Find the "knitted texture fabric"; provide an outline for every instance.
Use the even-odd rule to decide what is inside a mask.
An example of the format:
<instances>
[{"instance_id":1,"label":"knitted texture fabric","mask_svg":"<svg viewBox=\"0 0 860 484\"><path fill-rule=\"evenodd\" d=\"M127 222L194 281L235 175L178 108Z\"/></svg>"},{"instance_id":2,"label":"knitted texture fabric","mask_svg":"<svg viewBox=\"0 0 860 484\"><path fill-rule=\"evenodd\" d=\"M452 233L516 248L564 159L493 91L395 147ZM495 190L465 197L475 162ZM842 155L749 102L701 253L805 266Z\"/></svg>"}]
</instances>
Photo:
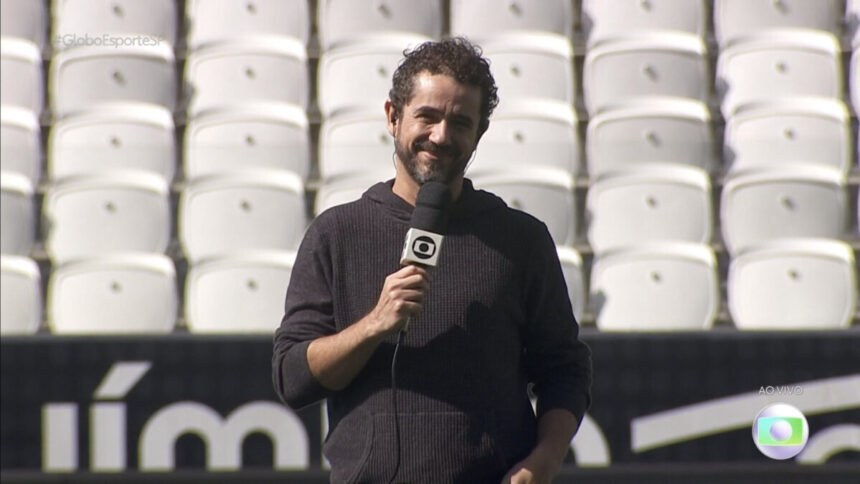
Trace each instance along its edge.
<instances>
[{"instance_id":1,"label":"knitted texture fabric","mask_svg":"<svg viewBox=\"0 0 860 484\"><path fill-rule=\"evenodd\" d=\"M536 419L550 408L565 408L581 419L590 402L591 365L589 348L580 340L554 244L544 224L528 214L507 207L500 198L475 188L465 179L462 194L453 205L448 229L421 313L412 319L397 359L398 418L402 458L397 482L498 482L510 468L530 452L536 441ZM336 392L327 390L313 378L305 354L312 339L335 333L360 320L375 307L386 276L397 270L413 207L395 195L390 181L372 186L360 200L333 208L315 217L298 252L287 293L284 318L274 337L273 386L283 401L295 409L327 398L330 430L324 448L332 467L331 482L388 482L394 470L396 455L390 381L390 367L396 336L381 344L347 389ZM531 405L528 385L537 397L537 417Z\"/></svg>"}]
</instances>

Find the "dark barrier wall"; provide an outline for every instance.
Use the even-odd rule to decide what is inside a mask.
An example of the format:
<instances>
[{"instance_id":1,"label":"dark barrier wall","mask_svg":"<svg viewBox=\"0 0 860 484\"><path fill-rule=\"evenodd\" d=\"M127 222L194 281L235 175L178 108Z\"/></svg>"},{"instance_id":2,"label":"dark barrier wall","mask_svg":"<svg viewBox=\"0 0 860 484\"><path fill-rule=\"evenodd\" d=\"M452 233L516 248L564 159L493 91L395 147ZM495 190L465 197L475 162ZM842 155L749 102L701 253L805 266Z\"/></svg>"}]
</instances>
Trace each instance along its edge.
<instances>
[{"instance_id":1,"label":"dark barrier wall","mask_svg":"<svg viewBox=\"0 0 860 484\"><path fill-rule=\"evenodd\" d=\"M4 475L35 478L48 471L53 483L72 473L128 472L130 477L144 471L302 471L309 480L326 478L321 450L325 423L323 408L317 404L295 413L279 404L272 390L270 375L271 341L268 337L214 337L174 335L163 337L106 338L34 337L1 339L2 376L0 380L2 443L0 462ZM778 464L781 471L835 468L860 470L860 331L836 333L740 334L734 332L672 335L620 335L584 333L594 355L595 380L593 405L568 457L568 469L629 469L633 466L681 470L705 464L768 469ZM787 402L805 413L810 428L808 445L800 455L786 462L773 461L758 452L752 438L752 423L759 410L772 402Z\"/></svg>"}]
</instances>

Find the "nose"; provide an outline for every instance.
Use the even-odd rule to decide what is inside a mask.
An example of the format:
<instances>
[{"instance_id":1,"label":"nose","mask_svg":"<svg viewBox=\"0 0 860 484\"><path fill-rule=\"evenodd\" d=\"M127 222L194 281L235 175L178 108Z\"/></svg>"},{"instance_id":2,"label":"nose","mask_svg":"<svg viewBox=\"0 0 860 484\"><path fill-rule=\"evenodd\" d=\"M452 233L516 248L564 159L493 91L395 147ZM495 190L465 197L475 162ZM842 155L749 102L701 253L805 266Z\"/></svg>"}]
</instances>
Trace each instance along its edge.
<instances>
[{"instance_id":1,"label":"nose","mask_svg":"<svg viewBox=\"0 0 860 484\"><path fill-rule=\"evenodd\" d=\"M429 138L432 142L439 146L442 146L448 144L449 139L447 122L443 120L434 125L431 130Z\"/></svg>"}]
</instances>

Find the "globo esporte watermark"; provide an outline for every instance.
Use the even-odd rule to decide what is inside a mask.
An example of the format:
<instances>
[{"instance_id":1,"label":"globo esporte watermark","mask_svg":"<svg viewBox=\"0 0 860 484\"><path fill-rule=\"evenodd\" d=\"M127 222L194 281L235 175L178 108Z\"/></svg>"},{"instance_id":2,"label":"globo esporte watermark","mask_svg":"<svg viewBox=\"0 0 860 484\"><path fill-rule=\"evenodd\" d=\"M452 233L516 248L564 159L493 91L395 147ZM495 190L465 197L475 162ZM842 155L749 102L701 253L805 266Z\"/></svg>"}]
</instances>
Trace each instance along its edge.
<instances>
[{"instance_id":1,"label":"globo esporte watermark","mask_svg":"<svg viewBox=\"0 0 860 484\"><path fill-rule=\"evenodd\" d=\"M153 47L167 41L159 36L140 34L130 35L126 34L120 35L107 33L99 34L94 34L86 33L82 34L74 33L66 33L53 36L53 47L60 49L64 49L74 47L110 47L114 48L127 47Z\"/></svg>"}]
</instances>

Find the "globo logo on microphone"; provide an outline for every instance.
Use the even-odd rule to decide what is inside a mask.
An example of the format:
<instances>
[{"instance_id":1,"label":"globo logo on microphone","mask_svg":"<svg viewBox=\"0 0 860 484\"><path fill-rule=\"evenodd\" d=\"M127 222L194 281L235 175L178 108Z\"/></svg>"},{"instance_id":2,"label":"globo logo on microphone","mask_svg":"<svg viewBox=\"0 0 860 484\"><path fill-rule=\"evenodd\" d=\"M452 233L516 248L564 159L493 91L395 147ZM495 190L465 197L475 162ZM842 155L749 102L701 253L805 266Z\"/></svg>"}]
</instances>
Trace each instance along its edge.
<instances>
[{"instance_id":1,"label":"globo logo on microphone","mask_svg":"<svg viewBox=\"0 0 860 484\"><path fill-rule=\"evenodd\" d=\"M412 227L408 230L401 257L401 264L419 264L424 266L435 267L437 264L442 242L444 238L442 235Z\"/></svg>"},{"instance_id":2,"label":"globo logo on microphone","mask_svg":"<svg viewBox=\"0 0 860 484\"><path fill-rule=\"evenodd\" d=\"M426 260L434 256L436 252L436 245L432 238L425 236L418 236L413 242L412 247L412 251L417 258Z\"/></svg>"}]
</instances>

